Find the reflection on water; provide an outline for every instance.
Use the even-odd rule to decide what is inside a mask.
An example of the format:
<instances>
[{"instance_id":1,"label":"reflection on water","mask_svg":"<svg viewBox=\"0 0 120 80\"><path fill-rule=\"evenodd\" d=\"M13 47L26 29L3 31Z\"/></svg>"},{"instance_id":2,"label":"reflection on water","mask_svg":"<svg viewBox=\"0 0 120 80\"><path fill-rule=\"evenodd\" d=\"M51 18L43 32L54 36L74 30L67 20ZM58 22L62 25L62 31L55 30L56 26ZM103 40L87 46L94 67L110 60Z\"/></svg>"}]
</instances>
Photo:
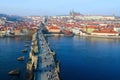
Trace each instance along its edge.
<instances>
[{"instance_id":1,"label":"reflection on water","mask_svg":"<svg viewBox=\"0 0 120 80\"><path fill-rule=\"evenodd\" d=\"M75 36L76 37L60 37L58 40L51 37L49 39L51 47L55 49L56 50L57 54L57 58L61 61L61 72L62 80L120 80L120 60L120 40L118 39L113 39L95 38L91 38ZM56 44L56 49L54 46L54 44ZM60 44L57 44L58 43Z\"/></svg>"},{"instance_id":2,"label":"reflection on water","mask_svg":"<svg viewBox=\"0 0 120 80\"><path fill-rule=\"evenodd\" d=\"M94 38L80 37L77 36L73 37L48 37L48 40L52 49L56 51L57 55L57 59L61 61L61 69L60 73L62 80L120 80L120 40L118 39L108 39L98 38ZM20 50L24 49L24 43L26 39L26 37L17 37L13 38L0 38L0 80L14 80L12 79L21 80L25 80L25 75L26 63L28 59L28 54L25 54L20 51ZM21 72L20 76L18 77L12 77L8 76L7 72L12 69L14 69L15 68L20 68ZM24 55L26 59L24 62L18 62L16 59L21 56L23 56Z\"/></svg>"},{"instance_id":3,"label":"reflection on water","mask_svg":"<svg viewBox=\"0 0 120 80\"><path fill-rule=\"evenodd\" d=\"M0 80L25 80L25 73L26 67L26 63L28 59L28 54L25 54L20 51L25 48L24 45L24 43L27 38L23 37L6 37L4 38L0 38ZM9 76L8 73L10 70L15 69L18 68L20 69L20 76ZM17 61L17 58L21 56L25 56L25 61L21 62ZM30 48L27 49L30 50Z\"/></svg>"},{"instance_id":4,"label":"reflection on water","mask_svg":"<svg viewBox=\"0 0 120 80\"><path fill-rule=\"evenodd\" d=\"M74 40L85 39L91 42L120 42L120 39L113 39L109 38L111 39L105 38L101 38L89 37L76 36L74 36Z\"/></svg>"}]
</instances>

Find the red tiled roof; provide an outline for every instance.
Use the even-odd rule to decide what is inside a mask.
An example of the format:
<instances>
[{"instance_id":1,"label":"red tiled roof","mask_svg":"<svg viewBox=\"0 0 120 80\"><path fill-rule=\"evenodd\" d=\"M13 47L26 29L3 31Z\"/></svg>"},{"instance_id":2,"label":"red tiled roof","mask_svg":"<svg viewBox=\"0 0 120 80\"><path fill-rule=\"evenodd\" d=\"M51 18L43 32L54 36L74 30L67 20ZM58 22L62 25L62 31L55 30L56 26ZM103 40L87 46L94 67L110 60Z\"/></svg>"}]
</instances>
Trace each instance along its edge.
<instances>
[{"instance_id":1,"label":"red tiled roof","mask_svg":"<svg viewBox=\"0 0 120 80\"><path fill-rule=\"evenodd\" d=\"M86 26L86 28L95 28L97 26L91 26L93 25L89 26Z\"/></svg>"},{"instance_id":2,"label":"red tiled roof","mask_svg":"<svg viewBox=\"0 0 120 80\"><path fill-rule=\"evenodd\" d=\"M49 26L48 29L61 29L59 27L55 26Z\"/></svg>"},{"instance_id":3,"label":"red tiled roof","mask_svg":"<svg viewBox=\"0 0 120 80\"><path fill-rule=\"evenodd\" d=\"M118 32L111 30L95 30L92 32L97 33L118 33Z\"/></svg>"}]
</instances>

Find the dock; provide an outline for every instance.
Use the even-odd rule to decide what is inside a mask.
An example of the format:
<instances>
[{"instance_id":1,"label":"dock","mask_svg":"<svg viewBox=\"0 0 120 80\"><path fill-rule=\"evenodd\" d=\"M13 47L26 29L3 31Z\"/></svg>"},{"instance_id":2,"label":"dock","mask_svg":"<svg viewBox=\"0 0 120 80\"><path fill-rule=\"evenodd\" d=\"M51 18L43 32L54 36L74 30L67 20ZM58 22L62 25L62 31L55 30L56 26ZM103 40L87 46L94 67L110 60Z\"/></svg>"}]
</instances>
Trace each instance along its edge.
<instances>
[{"instance_id":1,"label":"dock","mask_svg":"<svg viewBox=\"0 0 120 80\"><path fill-rule=\"evenodd\" d=\"M45 37L45 36L42 32L43 25L40 24L40 26L38 26L37 32L33 35L32 39L32 43L31 50L29 54L29 60L26 67L27 67L27 73L30 77L30 75L34 76L27 79L31 80L60 80L59 75L60 70L59 69L59 64L56 60L55 57L56 53L52 51L51 50L49 46L48 42Z\"/></svg>"}]
</instances>

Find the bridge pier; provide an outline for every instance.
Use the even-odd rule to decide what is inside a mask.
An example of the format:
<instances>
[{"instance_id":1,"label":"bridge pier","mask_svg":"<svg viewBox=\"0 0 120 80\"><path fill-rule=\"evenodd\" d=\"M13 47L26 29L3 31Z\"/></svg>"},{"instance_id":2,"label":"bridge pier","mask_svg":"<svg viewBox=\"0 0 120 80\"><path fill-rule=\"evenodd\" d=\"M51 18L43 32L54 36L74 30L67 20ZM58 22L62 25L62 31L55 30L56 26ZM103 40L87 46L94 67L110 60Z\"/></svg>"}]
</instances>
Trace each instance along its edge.
<instances>
[{"instance_id":1,"label":"bridge pier","mask_svg":"<svg viewBox=\"0 0 120 80\"><path fill-rule=\"evenodd\" d=\"M35 70L36 70L37 66L38 56L35 54L38 54L38 44L37 46L38 43L37 42L36 33L35 33L32 38L32 41L31 50L29 54L29 60L26 66L26 70L27 74L29 77L28 79L32 80L29 78L31 78L31 74L32 76L34 72L32 71Z\"/></svg>"}]
</instances>

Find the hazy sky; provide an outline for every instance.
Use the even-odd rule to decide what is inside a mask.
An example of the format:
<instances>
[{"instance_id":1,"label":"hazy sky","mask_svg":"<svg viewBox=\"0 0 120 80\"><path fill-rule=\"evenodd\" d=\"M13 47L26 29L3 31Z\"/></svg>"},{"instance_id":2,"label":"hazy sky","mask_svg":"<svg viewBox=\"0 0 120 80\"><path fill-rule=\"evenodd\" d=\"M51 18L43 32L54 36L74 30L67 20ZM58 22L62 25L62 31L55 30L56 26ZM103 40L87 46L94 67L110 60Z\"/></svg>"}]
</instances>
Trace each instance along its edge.
<instances>
[{"instance_id":1,"label":"hazy sky","mask_svg":"<svg viewBox=\"0 0 120 80\"><path fill-rule=\"evenodd\" d=\"M102 15L100 14L105 15L113 15L111 14L119 15L120 17L120 0L1 0L0 3L0 13L10 14L17 15L64 15L69 14L70 10L75 10L73 11L79 12L86 15L89 14Z\"/></svg>"}]
</instances>

